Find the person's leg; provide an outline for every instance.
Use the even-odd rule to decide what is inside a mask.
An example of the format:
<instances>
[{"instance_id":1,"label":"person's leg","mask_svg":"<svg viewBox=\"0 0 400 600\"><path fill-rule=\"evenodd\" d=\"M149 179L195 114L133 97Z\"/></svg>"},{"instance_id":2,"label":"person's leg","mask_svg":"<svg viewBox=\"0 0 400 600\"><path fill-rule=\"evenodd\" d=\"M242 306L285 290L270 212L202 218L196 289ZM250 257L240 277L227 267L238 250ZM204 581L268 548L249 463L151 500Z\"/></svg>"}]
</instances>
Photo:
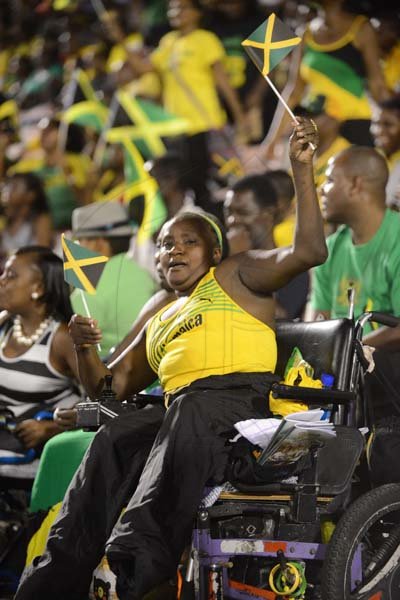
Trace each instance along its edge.
<instances>
[{"instance_id":1,"label":"person's leg","mask_svg":"<svg viewBox=\"0 0 400 600\"><path fill-rule=\"evenodd\" d=\"M165 411L163 405L155 406L150 405L144 409L122 415L100 430L95 437L66 493L60 513L50 531L45 553L24 571L16 596L16 600L65 600L87 600L93 570L97 565L103 556L105 543L122 509L132 494L137 484L144 464L160 425Z\"/></svg>"},{"instance_id":2,"label":"person's leg","mask_svg":"<svg viewBox=\"0 0 400 600\"><path fill-rule=\"evenodd\" d=\"M219 482L223 481L230 448L227 440L231 437L233 424L246 418L267 416L267 393L265 389L263 397L254 390L238 388L234 390L202 390L190 391L178 397L169 409L155 442L136 491L129 504L113 531L106 548L106 553L111 567L117 576L117 594L120 600L136 600L163 581L173 576L185 545L190 541L193 519L202 496L205 484L211 478Z\"/></svg>"}]
</instances>

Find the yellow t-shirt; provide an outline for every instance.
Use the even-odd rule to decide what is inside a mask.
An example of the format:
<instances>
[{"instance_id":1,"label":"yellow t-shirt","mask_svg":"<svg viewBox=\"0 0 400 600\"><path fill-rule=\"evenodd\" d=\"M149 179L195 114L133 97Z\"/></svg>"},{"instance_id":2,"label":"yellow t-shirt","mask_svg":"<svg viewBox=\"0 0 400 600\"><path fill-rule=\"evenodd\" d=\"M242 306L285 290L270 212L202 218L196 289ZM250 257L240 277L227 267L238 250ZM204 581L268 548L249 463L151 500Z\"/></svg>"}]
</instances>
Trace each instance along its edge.
<instances>
[{"instance_id":1,"label":"yellow t-shirt","mask_svg":"<svg viewBox=\"0 0 400 600\"><path fill-rule=\"evenodd\" d=\"M382 62L384 78L387 86L391 91L396 92L400 92L400 40L391 50Z\"/></svg>"},{"instance_id":2,"label":"yellow t-shirt","mask_svg":"<svg viewBox=\"0 0 400 600\"><path fill-rule=\"evenodd\" d=\"M223 60L225 56L225 51L220 41L214 33L205 30L199 29L183 36L176 31L169 32L162 38L157 49L153 51L150 58L153 65L159 73L162 80L164 107L172 113L188 120L190 124L189 131L190 135L221 127L225 122L226 118L218 97L212 66L217 62ZM185 82L184 88L177 79L181 79ZM178 74L178 78L174 75L174 69ZM190 94L186 91L186 87L191 90ZM193 95L197 100L192 99Z\"/></svg>"},{"instance_id":3,"label":"yellow t-shirt","mask_svg":"<svg viewBox=\"0 0 400 600\"><path fill-rule=\"evenodd\" d=\"M295 216L296 215L292 214L283 221L274 227L273 236L275 244L277 248L291 246L293 242L294 237L295 223Z\"/></svg>"},{"instance_id":4,"label":"yellow t-shirt","mask_svg":"<svg viewBox=\"0 0 400 600\"><path fill-rule=\"evenodd\" d=\"M194 381L213 375L222 375L238 372L273 372L276 366L277 352L275 333L272 329L251 315L234 302L220 286L214 276L215 268L211 269L202 279L180 310L170 318L161 319L168 307L163 308L151 319L147 331L147 358L152 369L157 373L164 391L170 393L188 385Z\"/></svg>"}]
</instances>

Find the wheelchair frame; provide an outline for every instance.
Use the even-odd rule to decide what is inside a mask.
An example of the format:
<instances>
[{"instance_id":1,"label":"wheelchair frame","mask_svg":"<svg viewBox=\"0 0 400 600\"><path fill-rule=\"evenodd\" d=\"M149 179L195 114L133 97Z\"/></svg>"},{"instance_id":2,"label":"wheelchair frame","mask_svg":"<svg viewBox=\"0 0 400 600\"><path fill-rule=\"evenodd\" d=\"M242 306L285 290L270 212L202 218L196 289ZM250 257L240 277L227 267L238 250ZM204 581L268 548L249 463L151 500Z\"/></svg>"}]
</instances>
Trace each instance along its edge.
<instances>
[{"instance_id":1,"label":"wheelchair frame","mask_svg":"<svg viewBox=\"0 0 400 600\"><path fill-rule=\"evenodd\" d=\"M234 579L229 573L234 573L234 562L238 556L250 557L256 565L259 559L275 559L276 568L282 573L292 564L309 568L310 563L321 566L327 551L327 540L321 539L321 524L323 520L344 512L354 495L353 476L364 448L364 439L357 427L368 426L366 408L359 393L362 371L366 364L361 344L363 329L368 320L391 326L399 325L397 318L381 313L365 313L355 323L351 318L309 323L277 322L278 361L277 372L282 372L294 346L299 347L305 359L314 366L316 378L324 371L335 375L335 389L320 389L273 384L272 391L275 398L287 398L321 406L329 406L338 436L326 445L331 448L311 448L311 466L298 483L268 484L261 486L235 485L239 491L231 493L223 492L214 506L199 509L193 534L192 552L187 567L184 586L192 582L195 600L219 600L227 596L232 599L252 600L256 598L272 600L311 597L301 592L300 585L292 593L289 587L274 590L266 589L266 583L260 581L261 587ZM352 559L351 570L351 590L362 580L362 552L359 544ZM331 465L333 456L346 471L335 475ZM325 468L330 473L324 478ZM261 511L262 517L255 518Z\"/></svg>"}]
</instances>

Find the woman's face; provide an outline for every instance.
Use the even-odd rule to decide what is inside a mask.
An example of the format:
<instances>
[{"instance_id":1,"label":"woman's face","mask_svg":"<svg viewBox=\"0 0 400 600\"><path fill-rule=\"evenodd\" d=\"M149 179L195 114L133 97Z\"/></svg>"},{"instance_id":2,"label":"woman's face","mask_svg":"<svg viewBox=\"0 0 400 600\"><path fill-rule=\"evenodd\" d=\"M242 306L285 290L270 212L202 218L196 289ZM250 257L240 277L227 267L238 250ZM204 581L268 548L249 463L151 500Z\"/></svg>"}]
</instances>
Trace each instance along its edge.
<instances>
[{"instance_id":1,"label":"woman's face","mask_svg":"<svg viewBox=\"0 0 400 600\"><path fill-rule=\"evenodd\" d=\"M21 212L25 207L29 209L31 205L31 198L24 181L18 178L8 181L3 187L1 193L1 202L5 215L10 218L21 214Z\"/></svg>"},{"instance_id":2,"label":"woman's face","mask_svg":"<svg viewBox=\"0 0 400 600\"><path fill-rule=\"evenodd\" d=\"M19 314L26 313L31 305L33 307L33 301L31 296L34 291L39 292L41 288L41 274L38 268L34 264L31 255L27 254L19 256L13 255L7 260L2 274L0 277L0 310L6 310L12 314Z\"/></svg>"},{"instance_id":3,"label":"woman's face","mask_svg":"<svg viewBox=\"0 0 400 600\"><path fill-rule=\"evenodd\" d=\"M160 234L161 242L159 259L161 268L168 284L173 290L184 293L190 293L200 279L209 269L213 265L218 263L220 259L220 252L218 248L213 248L212 236L206 236L195 220L171 221L165 224Z\"/></svg>"}]
</instances>

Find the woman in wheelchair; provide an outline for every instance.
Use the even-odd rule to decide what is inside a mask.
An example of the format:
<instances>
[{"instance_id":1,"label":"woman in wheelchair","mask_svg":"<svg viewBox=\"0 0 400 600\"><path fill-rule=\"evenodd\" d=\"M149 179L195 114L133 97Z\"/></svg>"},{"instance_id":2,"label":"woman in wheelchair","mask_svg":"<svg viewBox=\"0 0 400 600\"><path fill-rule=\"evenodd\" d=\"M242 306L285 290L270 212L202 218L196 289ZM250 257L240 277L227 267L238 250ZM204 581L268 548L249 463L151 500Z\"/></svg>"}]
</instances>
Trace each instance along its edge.
<instances>
[{"instance_id":1,"label":"woman in wheelchair","mask_svg":"<svg viewBox=\"0 0 400 600\"><path fill-rule=\"evenodd\" d=\"M72 342L68 333L67 323L72 314L68 288L63 279L63 261L47 248L39 246L27 246L19 250L7 260L0 281L0 307L3 311L0 317L0 414L2 409L7 411L8 429L0 430L0 438L3 442L1 449L17 453L12 457L16 464L26 450L41 448L50 437L62 431L53 421L51 412L57 406L73 406L80 399L77 386L77 371ZM40 413L47 418L41 420L34 417ZM15 427L15 436L7 430Z\"/></svg>"},{"instance_id":2,"label":"woman in wheelchair","mask_svg":"<svg viewBox=\"0 0 400 600\"><path fill-rule=\"evenodd\" d=\"M167 222L162 228L160 262L169 286L175 291L177 299L154 316L147 324L124 359L111 371L102 364L95 349L102 336L93 320L75 315L70 322L70 332L74 341L80 378L88 394L94 399L100 392L106 377L112 373L114 388L119 398L141 391L159 375L168 408L135 491L117 524L107 515L100 515L96 497L89 498L97 474L101 479L109 457L97 455L98 469L89 466L93 456L91 448L68 491L61 512L50 533L45 553L24 574L16 599L86 598L92 570L99 560L107 538L106 552L112 569L117 574L117 593L120 599L141 598L151 589L173 576L185 545L189 542L193 519L206 482L211 479L221 482L226 468L233 425L241 419L270 416L267 399L276 363L273 292L302 272L324 261L327 255L322 220L313 179L312 158L318 141L314 123L302 118L295 125L290 142L290 155L297 195L297 225L293 246L269 251L250 251L221 260L223 240L222 231L207 214L184 213ZM114 478L103 494L112 505L125 481ZM100 547L96 530L99 525L106 534ZM86 492L85 502L80 505L82 487ZM116 462L123 473L122 454ZM98 523L107 516L107 523Z\"/></svg>"}]
</instances>

